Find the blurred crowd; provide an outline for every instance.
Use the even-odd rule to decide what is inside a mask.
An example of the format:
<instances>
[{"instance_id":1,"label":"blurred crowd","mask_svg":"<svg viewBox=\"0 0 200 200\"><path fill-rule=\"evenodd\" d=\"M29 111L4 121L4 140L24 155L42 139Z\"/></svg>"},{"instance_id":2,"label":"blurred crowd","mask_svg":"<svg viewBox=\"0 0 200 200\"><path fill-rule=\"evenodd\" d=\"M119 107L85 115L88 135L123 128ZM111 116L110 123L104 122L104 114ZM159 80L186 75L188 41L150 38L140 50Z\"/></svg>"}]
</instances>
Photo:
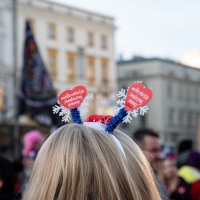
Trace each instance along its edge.
<instances>
[{"instance_id":1,"label":"blurred crowd","mask_svg":"<svg viewBox=\"0 0 200 200\"><path fill-rule=\"evenodd\" d=\"M177 155L176 155L172 153L168 154L163 158L162 163L160 170L160 178L163 182L166 188L170 198L176 200L199 200L200 198L200 152L197 152L199 151L193 149L191 141L187 140L181 142L179 146Z\"/></svg>"},{"instance_id":2,"label":"blurred crowd","mask_svg":"<svg viewBox=\"0 0 200 200\"><path fill-rule=\"evenodd\" d=\"M162 199L183 200L200 200L200 152L194 149L192 141L188 140L181 141L178 146L178 147L162 154L163 150L159 134L149 129L140 129L133 133L132 139L138 144L147 158L155 174L155 178L159 192L160 192ZM21 199L29 179L34 162L39 150L45 139L42 133L37 130L33 130L26 133L23 138L23 148L21 152L21 156L13 162L3 157L0 157L0 199L4 200L15 199Z\"/></svg>"},{"instance_id":3,"label":"blurred crowd","mask_svg":"<svg viewBox=\"0 0 200 200\"><path fill-rule=\"evenodd\" d=\"M44 141L44 137L42 133L40 131L36 130L31 130L33 131L28 132L24 135L23 142L23 148L20 157L12 162L7 159L3 157L0 157L0 199L3 200L13 200L13 199L17 200L22 198L22 195L25 189L31 173L31 171L33 167L34 162L40 148Z\"/></svg>"},{"instance_id":4,"label":"blurred crowd","mask_svg":"<svg viewBox=\"0 0 200 200\"><path fill-rule=\"evenodd\" d=\"M169 151L165 151L162 147L158 134L151 130L146 129L142 129L137 131L133 134L133 138L139 145L148 159L156 175L158 186L162 196L166 197L166 199L177 200L200 200L200 152L199 152L193 148L193 144L191 140L184 140L179 143L178 147Z\"/></svg>"}]
</instances>

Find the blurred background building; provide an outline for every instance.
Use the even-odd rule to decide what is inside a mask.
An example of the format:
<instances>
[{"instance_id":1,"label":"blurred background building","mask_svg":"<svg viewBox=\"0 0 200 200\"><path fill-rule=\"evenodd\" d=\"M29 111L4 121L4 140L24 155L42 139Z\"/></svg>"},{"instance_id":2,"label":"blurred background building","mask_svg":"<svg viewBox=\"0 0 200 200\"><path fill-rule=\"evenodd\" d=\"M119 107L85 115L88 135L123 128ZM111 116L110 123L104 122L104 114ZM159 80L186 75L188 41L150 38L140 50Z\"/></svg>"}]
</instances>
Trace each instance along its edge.
<instances>
[{"instance_id":1,"label":"blurred background building","mask_svg":"<svg viewBox=\"0 0 200 200\"><path fill-rule=\"evenodd\" d=\"M25 36L25 23L27 19L31 22L32 29L43 60L50 75L55 89L59 93L64 90L73 88L75 85L82 84L86 86L89 92L94 93L94 100L90 103L88 115L93 113L102 114L113 114L114 102L117 90L116 73L116 64L114 58L114 35L115 31L114 18L96 13L42 0L1 0L0 3L0 125L0 140L5 141L4 134L6 138L9 132L10 141L14 137L13 128L16 123L16 117L17 103L16 94L19 90L23 61L23 56ZM31 126L30 129L38 125L26 116L20 116L18 126ZM8 145L6 144L0 144L0 147ZM20 129L19 132L26 132Z\"/></svg>"},{"instance_id":2,"label":"blurred background building","mask_svg":"<svg viewBox=\"0 0 200 200\"><path fill-rule=\"evenodd\" d=\"M95 96L95 100L90 104L90 113L113 112L110 108L116 93L116 69L114 57L114 33L115 29L114 24L114 19L110 17L78 9L41 0L34 0L30 1L24 0L20 0L18 10L19 19L18 23L19 35L19 52L18 57L22 57L21 54L23 47L23 38L25 19L30 19L40 50L54 83L56 89L59 94L62 91L73 87L78 84L83 84L87 86L89 92L93 92ZM105 104L100 104L104 99L109 99ZM19 59L19 66L23 65L22 64Z\"/></svg>"},{"instance_id":3,"label":"blurred background building","mask_svg":"<svg viewBox=\"0 0 200 200\"><path fill-rule=\"evenodd\" d=\"M126 88L134 81L142 80L145 86L153 88L153 100L149 104L150 110L146 115L134 119L134 122L127 125L128 132L132 134L134 130L141 127L152 128L159 132L164 140L167 141L177 142L184 138L195 140L198 126L198 120L200 113L200 69L190 67L173 61L156 58L145 58L137 56L130 60L120 60L118 63L118 76L119 88Z\"/></svg>"},{"instance_id":4,"label":"blurred background building","mask_svg":"<svg viewBox=\"0 0 200 200\"><path fill-rule=\"evenodd\" d=\"M112 114L112 108L117 88L116 81L116 69L114 57L114 34L115 28L114 23L114 19L110 17L50 2L43 0L17 0L17 41L13 41L12 32L13 34L13 23L12 19L13 13L13 0L3 0L0 5L0 55L1 70L0 95L1 99L0 103L1 113L0 121L4 119L9 120L14 112L12 110L14 103L13 81L14 67L12 50L13 43L17 43L17 72L19 80L23 61L23 56L25 25L25 21L29 19L43 59L52 78L54 86L58 93L62 91L73 87L78 84L83 84L87 86L89 92L93 92L95 96L95 100L90 104L90 113L100 113L104 112Z\"/></svg>"}]
</instances>

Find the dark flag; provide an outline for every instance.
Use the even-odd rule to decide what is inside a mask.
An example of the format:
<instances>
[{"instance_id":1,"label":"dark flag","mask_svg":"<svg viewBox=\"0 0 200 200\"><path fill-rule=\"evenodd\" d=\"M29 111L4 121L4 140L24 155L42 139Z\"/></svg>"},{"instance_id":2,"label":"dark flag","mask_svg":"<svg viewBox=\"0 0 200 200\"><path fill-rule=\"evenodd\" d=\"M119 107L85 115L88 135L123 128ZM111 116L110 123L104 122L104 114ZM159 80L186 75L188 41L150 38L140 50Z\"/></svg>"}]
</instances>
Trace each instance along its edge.
<instances>
[{"instance_id":1,"label":"dark flag","mask_svg":"<svg viewBox=\"0 0 200 200\"><path fill-rule=\"evenodd\" d=\"M31 118L35 120L39 123L48 126L50 126L58 124L58 120L56 116L52 112L52 106L57 103L57 99L55 91L52 84L51 79L46 69L35 40L31 28L29 21L26 22L25 39L23 65L21 80L20 104L20 109L19 114L23 114L28 113Z\"/></svg>"}]
</instances>

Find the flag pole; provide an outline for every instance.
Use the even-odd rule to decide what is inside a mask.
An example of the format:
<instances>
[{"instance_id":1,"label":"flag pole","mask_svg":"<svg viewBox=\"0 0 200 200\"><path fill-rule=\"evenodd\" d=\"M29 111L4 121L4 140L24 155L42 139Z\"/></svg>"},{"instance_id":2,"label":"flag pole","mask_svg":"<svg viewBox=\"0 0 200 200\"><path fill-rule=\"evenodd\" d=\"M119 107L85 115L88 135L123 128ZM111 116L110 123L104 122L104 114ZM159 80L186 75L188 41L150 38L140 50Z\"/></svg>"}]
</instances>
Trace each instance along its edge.
<instances>
[{"instance_id":1,"label":"flag pole","mask_svg":"<svg viewBox=\"0 0 200 200\"><path fill-rule=\"evenodd\" d=\"M13 12L13 20L12 18L13 24L13 60L14 74L14 78L13 82L14 86L14 95L15 99L14 104L14 158L17 158L19 153L19 132L18 115L18 100L17 102L18 96L18 81L17 64L18 66L17 57L17 38L18 40L17 33L17 0L13 0L12 10Z\"/></svg>"}]
</instances>

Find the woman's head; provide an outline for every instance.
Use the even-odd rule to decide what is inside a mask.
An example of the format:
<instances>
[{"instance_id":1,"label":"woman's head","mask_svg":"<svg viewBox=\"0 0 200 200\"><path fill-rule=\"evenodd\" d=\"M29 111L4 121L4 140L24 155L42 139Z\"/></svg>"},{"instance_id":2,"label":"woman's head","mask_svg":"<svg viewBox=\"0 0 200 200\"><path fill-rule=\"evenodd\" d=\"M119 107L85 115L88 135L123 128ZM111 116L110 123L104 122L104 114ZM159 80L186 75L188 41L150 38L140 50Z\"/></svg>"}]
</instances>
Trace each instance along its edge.
<instances>
[{"instance_id":1,"label":"woman's head","mask_svg":"<svg viewBox=\"0 0 200 200\"><path fill-rule=\"evenodd\" d=\"M110 199L108 200L131 199L139 200L146 199L160 199L158 192L156 188L150 168L146 159L135 143L127 136L121 132L116 130L114 134L121 143L127 156L125 158L118 147L112 139L106 132L97 130L83 125L69 124L60 128L49 137L43 145L36 159L28 188L23 199L35 200L33 199L45 199L52 200L57 199L62 200L66 199L75 200L90 200Z\"/></svg>"},{"instance_id":2,"label":"woman's head","mask_svg":"<svg viewBox=\"0 0 200 200\"><path fill-rule=\"evenodd\" d=\"M163 177L164 180L168 180L173 178L177 176L177 169L175 159L172 159L168 157L169 158L165 158L163 161L162 169L162 173L161 173Z\"/></svg>"},{"instance_id":3,"label":"woman's head","mask_svg":"<svg viewBox=\"0 0 200 200\"><path fill-rule=\"evenodd\" d=\"M41 146L44 141L44 137L41 132L40 132L37 130L33 130L26 133L23 138L23 148L22 152L23 158L23 164L26 169L26 173L29 174L30 174L36 157L37 153L39 150Z\"/></svg>"}]
</instances>

